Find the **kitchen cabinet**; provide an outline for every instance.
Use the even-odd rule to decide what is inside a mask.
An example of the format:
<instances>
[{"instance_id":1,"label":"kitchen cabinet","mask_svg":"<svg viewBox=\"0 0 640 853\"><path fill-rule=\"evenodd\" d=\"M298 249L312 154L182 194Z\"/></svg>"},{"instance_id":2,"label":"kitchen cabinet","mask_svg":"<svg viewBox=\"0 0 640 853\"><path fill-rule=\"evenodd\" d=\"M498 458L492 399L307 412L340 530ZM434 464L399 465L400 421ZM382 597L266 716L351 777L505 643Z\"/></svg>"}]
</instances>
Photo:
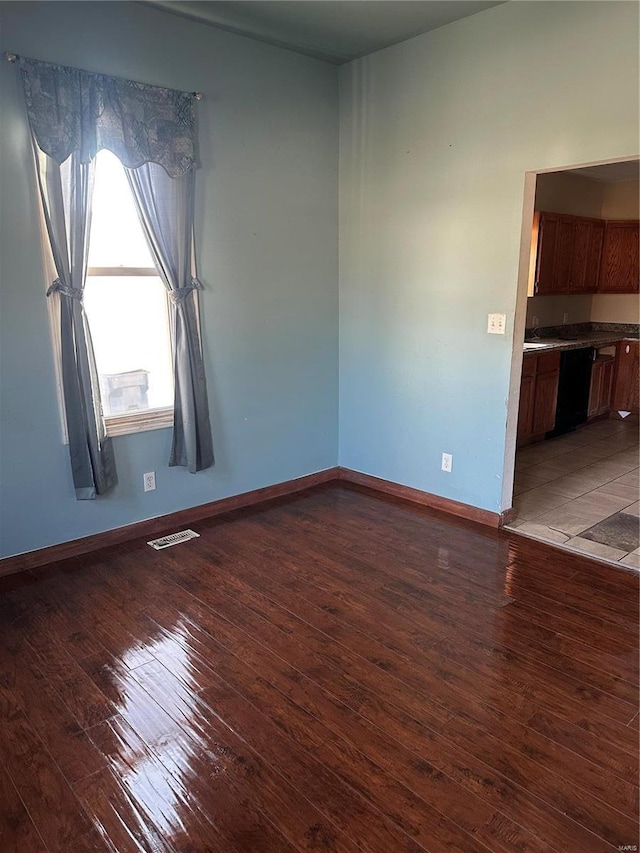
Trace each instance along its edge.
<instances>
[{"instance_id":1,"label":"kitchen cabinet","mask_svg":"<svg viewBox=\"0 0 640 853\"><path fill-rule=\"evenodd\" d=\"M544 353L537 356L533 422L532 427L534 436L544 433L553 429L555 424L558 385L560 362L560 352Z\"/></svg>"},{"instance_id":2,"label":"kitchen cabinet","mask_svg":"<svg viewBox=\"0 0 640 853\"><path fill-rule=\"evenodd\" d=\"M617 344L616 367L616 375L613 399L613 407L615 411L627 411L638 414L640 409L639 400L640 394L639 387L640 365L640 341L623 340Z\"/></svg>"},{"instance_id":3,"label":"kitchen cabinet","mask_svg":"<svg viewBox=\"0 0 640 853\"><path fill-rule=\"evenodd\" d=\"M553 283L553 292L557 294L570 294L571 287L572 271L574 263L574 254L576 226L576 217L570 216L560 216L558 227L557 242L554 262Z\"/></svg>"},{"instance_id":4,"label":"kitchen cabinet","mask_svg":"<svg viewBox=\"0 0 640 853\"><path fill-rule=\"evenodd\" d=\"M581 218L577 220L574 240L572 260L572 268L570 280L570 292L576 294L597 292L600 266L604 239L605 225L604 221Z\"/></svg>"},{"instance_id":5,"label":"kitchen cabinet","mask_svg":"<svg viewBox=\"0 0 640 853\"><path fill-rule=\"evenodd\" d=\"M518 443L527 443L537 438L543 438L545 433L552 430L555 424L560 360L560 352L538 354L527 354L523 361L517 436Z\"/></svg>"},{"instance_id":6,"label":"kitchen cabinet","mask_svg":"<svg viewBox=\"0 0 640 853\"><path fill-rule=\"evenodd\" d=\"M606 415L610 412L611 408L615 360L614 356L599 356L594 361L592 365L591 380L588 413L588 418L591 419Z\"/></svg>"},{"instance_id":7,"label":"kitchen cabinet","mask_svg":"<svg viewBox=\"0 0 640 853\"><path fill-rule=\"evenodd\" d=\"M638 221L609 221L540 211L537 222L538 234L537 238L534 289L534 295L638 292L640 272L639 265L639 238Z\"/></svg>"},{"instance_id":8,"label":"kitchen cabinet","mask_svg":"<svg viewBox=\"0 0 640 853\"><path fill-rule=\"evenodd\" d=\"M570 293L573 267L577 217L543 212L539 216L536 268L535 295L566 294Z\"/></svg>"},{"instance_id":9,"label":"kitchen cabinet","mask_svg":"<svg viewBox=\"0 0 640 853\"><path fill-rule=\"evenodd\" d=\"M560 215L543 212L539 216L535 284L535 295L545 295L555 293L555 262L560 222Z\"/></svg>"},{"instance_id":10,"label":"kitchen cabinet","mask_svg":"<svg viewBox=\"0 0 640 853\"><path fill-rule=\"evenodd\" d=\"M529 438L532 434L533 413L534 409L535 381L536 355L525 355L523 361L518 418L517 439L519 441Z\"/></svg>"},{"instance_id":11,"label":"kitchen cabinet","mask_svg":"<svg viewBox=\"0 0 640 853\"><path fill-rule=\"evenodd\" d=\"M639 293L640 261L639 242L640 238L639 223L635 221L607 221L605 229L598 292L605 293Z\"/></svg>"}]
</instances>

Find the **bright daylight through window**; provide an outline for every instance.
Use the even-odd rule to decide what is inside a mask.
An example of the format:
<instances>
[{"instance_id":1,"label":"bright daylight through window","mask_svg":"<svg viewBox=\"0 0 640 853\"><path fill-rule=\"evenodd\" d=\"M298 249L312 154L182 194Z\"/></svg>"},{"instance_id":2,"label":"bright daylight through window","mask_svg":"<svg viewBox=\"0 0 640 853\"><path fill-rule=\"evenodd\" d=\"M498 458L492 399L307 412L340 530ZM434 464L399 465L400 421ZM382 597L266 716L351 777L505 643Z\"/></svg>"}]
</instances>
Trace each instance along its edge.
<instances>
[{"instance_id":1,"label":"bright daylight through window","mask_svg":"<svg viewBox=\"0 0 640 853\"><path fill-rule=\"evenodd\" d=\"M173 417L173 379L167 291L157 273L137 215L134 202L122 165L112 153L104 149L97 154L87 278L84 303L94 348L108 434L119 434L171 425Z\"/></svg>"}]
</instances>

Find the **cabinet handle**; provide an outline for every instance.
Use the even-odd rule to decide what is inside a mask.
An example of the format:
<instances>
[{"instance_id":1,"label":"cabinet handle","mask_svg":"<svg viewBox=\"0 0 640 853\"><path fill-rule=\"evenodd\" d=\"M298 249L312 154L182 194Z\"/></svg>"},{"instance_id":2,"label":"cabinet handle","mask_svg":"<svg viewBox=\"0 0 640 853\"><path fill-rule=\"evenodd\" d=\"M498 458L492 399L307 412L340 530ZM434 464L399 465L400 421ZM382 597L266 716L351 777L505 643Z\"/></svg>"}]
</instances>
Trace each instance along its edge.
<instances>
[{"instance_id":1,"label":"cabinet handle","mask_svg":"<svg viewBox=\"0 0 640 853\"><path fill-rule=\"evenodd\" d=\"M630 351L630 345L627 344L625 348L625 352L627 355Z\"/></svg>"}]
</instances>

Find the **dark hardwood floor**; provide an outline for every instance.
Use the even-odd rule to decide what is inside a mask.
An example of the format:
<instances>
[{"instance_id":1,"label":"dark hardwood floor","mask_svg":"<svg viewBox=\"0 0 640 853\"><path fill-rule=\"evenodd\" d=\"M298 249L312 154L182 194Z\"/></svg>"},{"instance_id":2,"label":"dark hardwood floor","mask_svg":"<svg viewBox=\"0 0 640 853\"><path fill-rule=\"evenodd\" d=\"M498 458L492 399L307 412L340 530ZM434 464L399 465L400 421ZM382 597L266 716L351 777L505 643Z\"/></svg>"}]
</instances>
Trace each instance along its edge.
<instances>
[{"instance_id":1,"label":"dark hardwood floor","mask_svg":"<svg viewBox=\"0 0 640 853\"><path fill-rule=\"evenodd\" d=\"M287 851L478 853L605 853L638 846L638 575L555 550L545 545L372 495L362 489L329 484L284 500L194 525L202 537L157 553L140 540L0 580L0 851L41 851L204 851L248 853Z\"/></svg>"}]
</instances>

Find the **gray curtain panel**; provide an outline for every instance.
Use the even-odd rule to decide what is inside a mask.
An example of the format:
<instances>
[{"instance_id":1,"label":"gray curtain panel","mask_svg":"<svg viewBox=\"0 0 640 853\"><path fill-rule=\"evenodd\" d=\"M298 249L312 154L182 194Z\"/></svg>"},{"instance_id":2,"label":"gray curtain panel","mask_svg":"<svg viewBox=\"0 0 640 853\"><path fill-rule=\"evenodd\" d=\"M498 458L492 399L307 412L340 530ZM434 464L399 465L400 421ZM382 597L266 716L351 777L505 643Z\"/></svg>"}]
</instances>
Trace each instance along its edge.
<instances>
[{"instance_id":1,"label":"gray curtain panel","mask_svg":"<svg viewBox=\"0 0 640 853\"><path fill-rule=\"evenodd\" d=\"M212 466L214 459L199 319L198 292L203 287L197 279L193 227L195 196L195 175L193 170L173 179L156 163L148 163L135 169L125 169L143 228L156 265L168 290L171 302L174 361L174 429L169 466L184 466L193 473Z\"/></svg>"},{"instance_id":2,"label":"gray curtain panel","mask_svg":"<svg viewBox=\"0 0 640 853\"><path fill-rule=\"evenodd\" d=\"M74 480L78 499L94 498L117 482L111 442L106 438L92 345L82 303L86 272L91 202L92 163L98 150L108 148L120 159L126 170L149 245L171 299L174 346L175 404L173 445L169 464L184 466L194 473L214 464L199 316L193 233L195 170L195 121L193 93L171 90L20 57L19 62L28 117L34 146L46 155L39 160L39 180L48 232L58 276L48 293L58 292L61 303L62 368L64 393Z\"/></svg>"},{"instance_id":3,"label":"gray curtain panel","mask_svg":"<svg viewBox=\"0 0 640 853\"><path fill-rule=\"evenodd\" d=\"M92 499L105 492L117 482L112 442L106 435L101 406L98 379L91 339L82 301L86 277L94 164L83 164L75 151L61 166L45 154L38 157L34 143L34 150L45 221L57 276L47 293L48 297L57 292L60 300L61 364L66 419L73 479L77 500Z\"/></svg>"}]
</instances>

